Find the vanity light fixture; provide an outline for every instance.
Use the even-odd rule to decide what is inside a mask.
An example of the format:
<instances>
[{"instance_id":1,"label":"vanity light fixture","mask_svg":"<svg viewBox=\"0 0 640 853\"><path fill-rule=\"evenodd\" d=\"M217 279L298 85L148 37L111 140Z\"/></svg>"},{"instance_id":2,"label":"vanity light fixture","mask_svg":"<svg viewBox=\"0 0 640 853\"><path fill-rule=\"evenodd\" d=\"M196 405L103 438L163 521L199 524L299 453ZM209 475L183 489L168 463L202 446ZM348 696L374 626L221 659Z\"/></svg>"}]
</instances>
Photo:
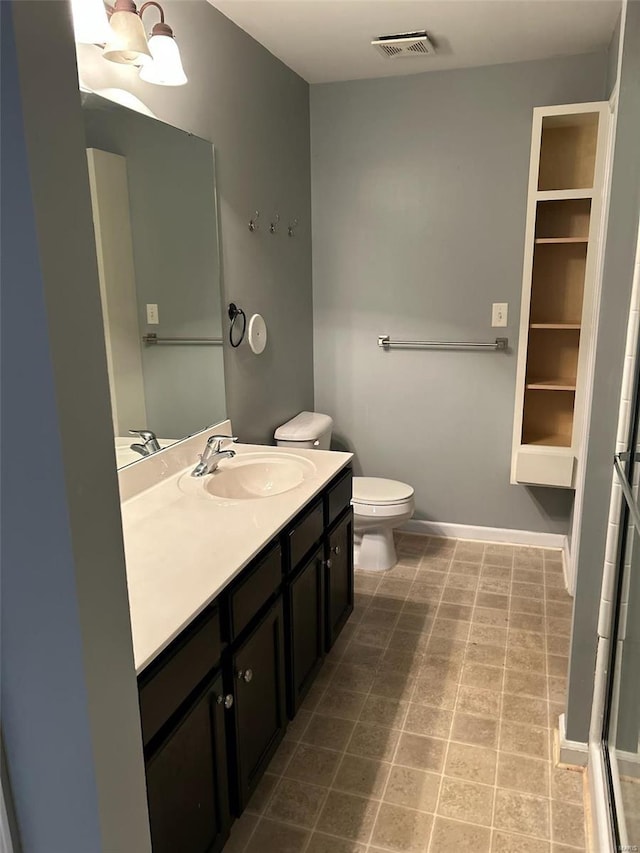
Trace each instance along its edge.
<instances>
[{"instance_id":1,"label":"vanity light fixture","mask_svg":"<svg viewBox=\"0 0 640 853\"><path fill-rule=\"evenodd\" d=\"M105 6L102 0L72 0L75 38L78 43L104 44L103 57L112 62L139 67L141 80L159 85L176 86L187 84L187 78L182 65L180 53L171 28L164 20L164 11L161 5L153 0L143 3L139 12L133 0L116 0L114 7ZM148 41L141 17L149 7L154 7L160 12L160 21L154 25Z\"/></svg>"}]
</instances>

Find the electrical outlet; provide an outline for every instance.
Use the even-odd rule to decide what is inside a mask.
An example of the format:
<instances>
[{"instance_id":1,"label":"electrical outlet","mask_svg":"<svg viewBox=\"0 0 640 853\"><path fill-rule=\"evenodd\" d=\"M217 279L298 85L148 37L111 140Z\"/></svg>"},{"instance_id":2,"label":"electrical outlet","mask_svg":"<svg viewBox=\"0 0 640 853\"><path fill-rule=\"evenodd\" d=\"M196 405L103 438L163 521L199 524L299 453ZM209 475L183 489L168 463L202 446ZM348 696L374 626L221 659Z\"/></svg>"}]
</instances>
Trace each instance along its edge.
<instances>
[{"instance_id":1,"label":"electrical outlet","mask_svg":"<svg viewBox=\"0 0 640 853\"><path fill-rule=\"evenodd\" d=\"M151 325L155 325L159 324L159 319L158 304L146 304L147 320L147 324Z\"/></svg>"},{"instance_id":2,"label":"electrical outlet","mask_svg":"<svg viewBox=\"0 0 640 853\"><path fill-rule=\"evenodd\" d=\"M506 327L508 323L508 303L493 303L492 310L492 327Z\"/></svg>"}]
</instances>

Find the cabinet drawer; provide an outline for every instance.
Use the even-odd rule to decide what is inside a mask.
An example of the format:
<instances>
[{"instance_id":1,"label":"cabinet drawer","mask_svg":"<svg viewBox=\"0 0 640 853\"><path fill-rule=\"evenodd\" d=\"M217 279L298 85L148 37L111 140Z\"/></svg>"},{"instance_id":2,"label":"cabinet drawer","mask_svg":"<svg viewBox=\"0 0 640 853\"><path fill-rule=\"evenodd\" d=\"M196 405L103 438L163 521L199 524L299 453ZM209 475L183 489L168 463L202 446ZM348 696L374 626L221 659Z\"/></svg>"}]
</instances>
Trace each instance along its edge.
<instances>
[{"instance_id":1,"label":"cabinet drawer","mask_svg":"<svg viewBox=\"0 0 640 853\"><path fill-rule=\"evenodd\" d=\"M298 520L294 524L293 528L288 533L289 551L290 557L289 570L293 571L315 544L322 538L324 527L324 517L322 501L318 501L315 505Z\"/></svg>"},{"instance_id":2,"label":"cabinet drawer","mask_svg":"<svg viewBox=\"0 0 640 853\"><path fill-rule=\"evenodd\" d=\"M257 564L232 591L230 596L231 634L231 639L237 637L279 587L282 580L282 555L280 545L275 545L264 557L260 558Z\"/></svg>"},{"instance_id":3,"label":"cabinet drawer","mask_svg":"<svg viewBox=\"0 0 640 853\"><path fill-rule=\"evenodd\" d=\"M326 495L326 526L330 526L344 511L351 504L352 494L352 472L349 468L337 481L334 485L330 487Z\"/></svg>"},{"instance_id":4,"label":"cabinet drawer","mask_svg":"<svg viewBox=\"0 0 640 853\"><path fill-rule=\"evenodd\" d=\"M194 627L187 630L187 636L178 638L168 651L142 675L140 683L139 700L144 745L148 743L180 705L216 665L220 659L222 648L218 608L213 608L197 619Z\"/></svg>"},{"instance_id":5,"label":"cabinet drawer","mask_svg":"<svg viewBox=\"0 0 640 853\"><path fill-rule=\"evenodd\" d=\"M552 450L545 452L537 448L533 451L521 447L517 454L516 465L516 482L534 485L543 485L562 488L571 488L573 484L575 457L571 451L556 451Z\"/></svg>"}]
</instances>

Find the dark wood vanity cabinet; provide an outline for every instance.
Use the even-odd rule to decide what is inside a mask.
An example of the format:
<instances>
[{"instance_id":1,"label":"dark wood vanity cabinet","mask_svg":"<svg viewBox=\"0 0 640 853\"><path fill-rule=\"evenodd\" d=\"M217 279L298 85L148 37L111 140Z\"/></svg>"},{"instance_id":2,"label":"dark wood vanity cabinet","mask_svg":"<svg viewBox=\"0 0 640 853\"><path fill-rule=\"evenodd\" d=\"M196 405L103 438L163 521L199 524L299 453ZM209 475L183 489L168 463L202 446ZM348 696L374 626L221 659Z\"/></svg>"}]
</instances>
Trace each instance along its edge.
<instances>
[{"instance_id":1,"label":"dark wood vanity cabinet","mask_svg":"<svg viewBox=\"0 0 640 853\"><path fill-rule=\"evenodd\" d=\"M282 601L280 596L249 634L231 654L231 665L228 670L229 688L235 697L233 718L234 726L230 736L235 784L233 811L238 817L244 809L284 734L287 722L285 692L284 626Z\"/></svg>"},{"instance_id":2,"label":"dark wood vanity cabinet","mask_svg":"<svg viewBox=\"0 0 640 853\"><path fill-rule=\"evenodd\" d=\"M175 853L179 850L203 853L221 849L227 837L231 821L229 806L226 748L225 710L222 676L218 674L210 680L177 721L175 726L152 754L146 765L147 791L153 852L158 853Z\"/></svg>"},{"instance_id":3,"label":"dark wood vanity cabinet","mask_svg":"<svg viewBox=\"0 0 640 853\"><path fill-rule=\"evenodd\" d=\"M153 852L160 853L218 853L226 842L233 817L241 815L285 733L288 718L294 717L324 660L353 609L353 527L351 506L351 469L341 471L255 559L227 587L138 678Z\"/></svg>"},{"instance_id":4,"label":"dark wood vanity cabinet","mask_svg":"<svg viewBox=\"0 0 640 853\"><path fill-rule=\"evenodd\" d=\"M353 513L349 508L339 519L329 531L326 542L325 580L326 592L325 622L326 650L330 650L353 610L354 600L353 528Z\"/></svg>"}]
</instances>

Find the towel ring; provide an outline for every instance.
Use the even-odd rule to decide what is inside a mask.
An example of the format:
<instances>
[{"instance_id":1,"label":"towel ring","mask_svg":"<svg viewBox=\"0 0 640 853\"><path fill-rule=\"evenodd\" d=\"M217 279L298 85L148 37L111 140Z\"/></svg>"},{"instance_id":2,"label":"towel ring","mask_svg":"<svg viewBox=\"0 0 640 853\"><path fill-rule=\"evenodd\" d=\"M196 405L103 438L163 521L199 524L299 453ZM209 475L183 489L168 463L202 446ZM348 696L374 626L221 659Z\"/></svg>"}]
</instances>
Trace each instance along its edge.
<instances>
[{"instance_id":1,"label":"towel ring","mask_svg":"<svg viewBox=\"0 0 640 853\"><path fill-rule=\"evenodd\" d=\"M228 315L231 322L229 333L229 339L230 345L234 348L239 347L245 336L247 322L245 312L241 309L237 307L234 303L230 303L228 309ZM234 327L239 316L242 316L242 328L239 339L234 343L233 336Z\"/></svg>"}]
</instances>

